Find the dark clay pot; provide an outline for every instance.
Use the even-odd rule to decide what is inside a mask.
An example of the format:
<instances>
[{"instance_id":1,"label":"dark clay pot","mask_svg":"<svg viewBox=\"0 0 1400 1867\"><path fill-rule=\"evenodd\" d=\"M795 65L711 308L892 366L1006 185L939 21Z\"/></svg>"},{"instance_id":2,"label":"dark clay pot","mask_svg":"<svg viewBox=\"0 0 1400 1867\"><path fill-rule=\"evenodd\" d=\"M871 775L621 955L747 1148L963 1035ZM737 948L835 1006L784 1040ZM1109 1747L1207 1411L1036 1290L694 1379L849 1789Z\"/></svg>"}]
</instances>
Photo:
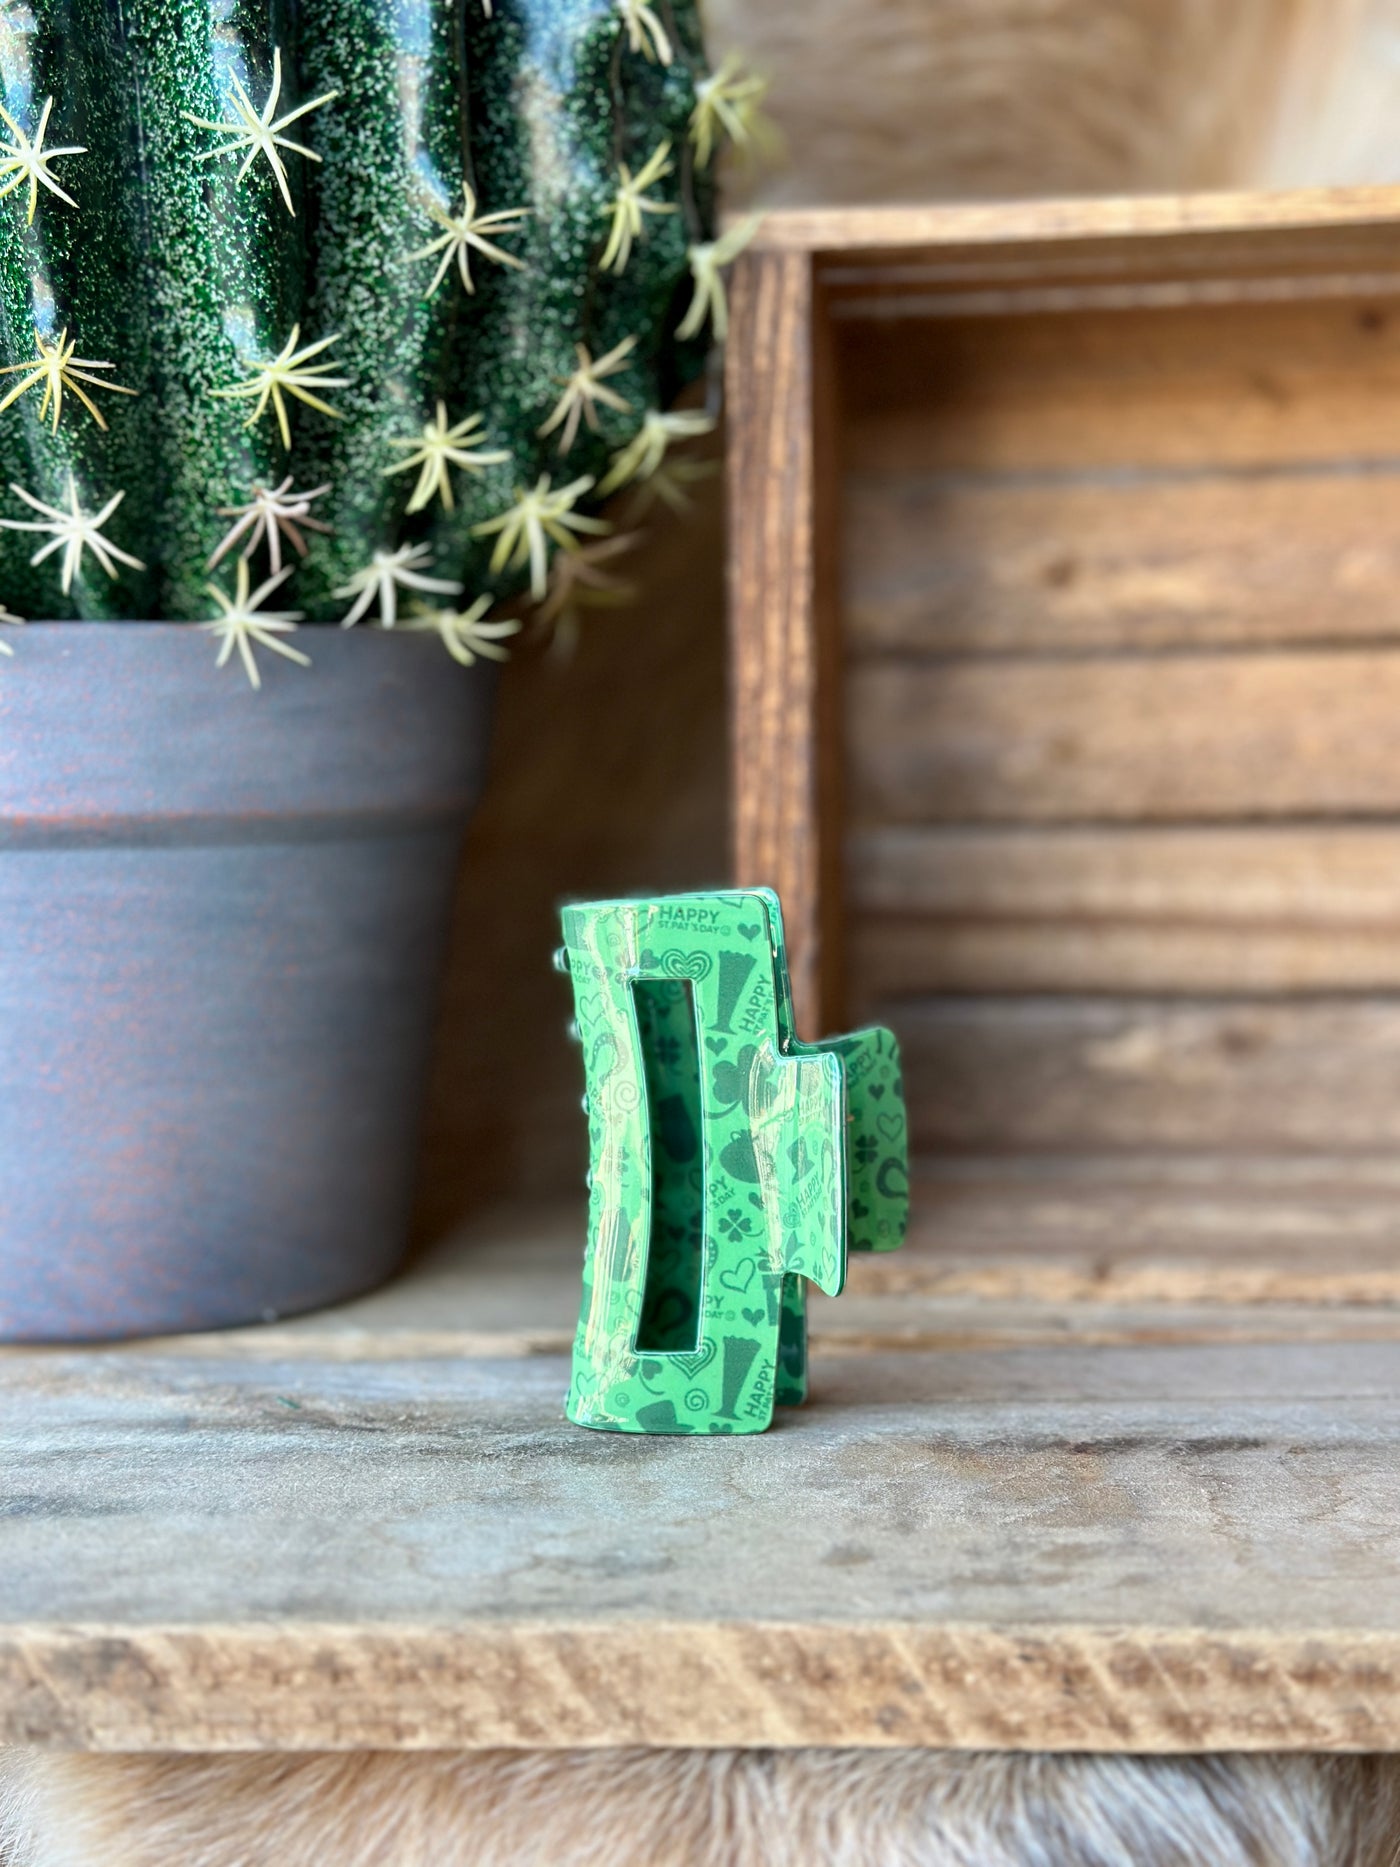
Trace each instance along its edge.
<instances>
[{"instance_id":1,"label":"dark clay pot","mask_svg":"<svg viewBox=\"0 0 1400 1867\"><path fill-rule=\"evenodd\" d=\"M304 1310L360 1292L393 1271L405 1246L421 1108L461 834L480 782L491 688L488 670L457 667L434 636L307 628L296 638L315 664L307 671L262 653L263 691L253 693L234 664L216 673L211 637L187 625L40 624L7 633L16 655L0 662L0 1341L93 1338L212 1327Z\"/></svg>"}]
</instances>

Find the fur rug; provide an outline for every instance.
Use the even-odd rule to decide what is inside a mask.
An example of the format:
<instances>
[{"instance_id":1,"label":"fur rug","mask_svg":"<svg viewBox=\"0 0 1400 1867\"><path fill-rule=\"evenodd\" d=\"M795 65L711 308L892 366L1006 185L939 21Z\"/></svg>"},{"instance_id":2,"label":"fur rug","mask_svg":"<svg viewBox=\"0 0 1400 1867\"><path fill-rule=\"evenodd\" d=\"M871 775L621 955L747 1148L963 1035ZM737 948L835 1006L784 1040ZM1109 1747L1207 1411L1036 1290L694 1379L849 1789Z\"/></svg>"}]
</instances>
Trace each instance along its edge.
<instances>
[{"instance_id":1,"label":"fur rug","mask_svg":"<svg viewBox=\"0 0 1400 1867\"><path fill-rule=\"evenodd\" d=\"M1400 1765L1390 1760L1259 1756L1210 1759L1000 1756L910 1752L620 1752L175 1757L12 1756L0 1802L11 1839L7 1867L1138 1867L1394 1867L1400 1856Z\"/></svg>"}]
</instances>

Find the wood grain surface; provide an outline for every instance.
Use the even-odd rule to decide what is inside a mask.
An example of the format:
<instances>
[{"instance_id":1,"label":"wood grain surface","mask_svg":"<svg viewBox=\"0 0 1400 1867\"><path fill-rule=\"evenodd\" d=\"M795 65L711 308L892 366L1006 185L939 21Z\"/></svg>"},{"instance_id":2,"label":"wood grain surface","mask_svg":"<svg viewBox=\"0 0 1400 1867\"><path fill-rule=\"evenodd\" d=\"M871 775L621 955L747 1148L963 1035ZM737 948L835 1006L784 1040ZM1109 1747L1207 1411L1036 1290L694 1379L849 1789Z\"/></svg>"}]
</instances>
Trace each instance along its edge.
<instances>
[{"instance_id":1,"label":"wood grain surface","mask_svg":"<svg viewBox=\"0 0 1400 1867\"><path fill-rule=\"evenodd\" d=\"M1089 239L1130 241L1135 248L1182 234L1222 237L1236 258L1252 236L1279 230L1305 252L1319 235L1323 251L1336 249L1338 231L1373 230L1377 248L1383 250L1400 224L1400 188L1385 186L1155 195L982 203L777 209L766 214L756 240L761 249L829 255L894 255L917 251L1071 242Z\"/></svg>"},{"instance_id":2,"label":"wood grain surface","mask_svg":"<svg viewBox=\"0 0 1400 1867\"><path fill-rule=\"evenodd\" d=\"M847 896L854 1003L865 1006L900 997L939 992L1387 992L1400 988L1400 826L1260 824L1184 828L1146 825L1051 828L884 827L853 833L847 847Z\"/></svg>"},{"instance_id":3,"label":"wood grain surface","mask_svg":"<svg viewBox=\"0 0 1400 1867\"><path fill-rule=\"evenodd\" d=\"M1250 1625L1184 1634L1176 1627L1118 1629L1091 1624L811 1624L618 1619L507 1626L471 1621L442 1625L261 1627L116 1629L102 1624L41 1631L20 1641L0 1628L0 1695L26 1704L2 1729L21 1745L160 1751L805 1746L1192 1753L1248 1750L1389 1751L1400 1733L1400 1635L1325 1626L1284 1630ZM1290 1469L1328 1481L1326 1465ZM1364 1564L1358 1586L1375 1585Z\"/></svg>"},{"instance_id":4,"label":"wood grain surface","mask_svg":"<svg viewBox=\"0 0 1400 1867\"><path fill-rule=\"evenodd\" d=\"M1393 815L1400 810L1400 651L1317 651L1020 661L860 664L848 681L851 813L861 824L999 821L1163 820Z\"/></svg>"},{"instance_id":5,"label":"wood grain surface","mask_svg":"<svg viewBox=\"0 0 1400 1867\"><path fill-rule=\"evenodd\" d=\"M1349 468L1329 462L1291 472L1026 476L1007 480L959 474L852 473L846 482L844 627L849 651L909 654L1338 644L1400 640L1400 471L1388 461Z\"/></svg>"},{"instance_id":6,"label":"wood grain surface","mask_svg":"<svg viewBox=\"0 0 1400 1867\"><path fill-rule=\"evenodd\" d=\"M1031 1322L1029 1306L1042 1305L1040 1324L1089 1331L1106 1340L1111 1329L1175 1332L1177 1340L1210 1339L1240 1331L1281 1341L1317 1331L1392 1329L1400 1296L1400 1162L1391 1155L1343 1155L1297 1150L1289 1154L1224 1155L1155 1153L926 1156L916 1163L912 1235L905 1253L861 1259L852 1268L852 1300L821 1310L821 1328L873 1327L884 1295L928 1299L903 1319L910 1329L962 1322L1003 1331ZM994 1317L987 1305L1015 1308Z\"/></svg>"},{"instance_id":7,"label":"wood grain surface","mask_svg":"<svg viewBox=\"0 0 1400 1867\"><path fill-rule=\"evenodd\" d=\"M582 1208L503 1211L373 1298L287 1324L114 1349L0 1352L0 1741L127 1750L624 1744L905 1744L1130 1750L1400 1747L1400 1432L1392 1402L1400 1371L1400 1310L1387 1235L1400 1202L1400 1168L1387 1156L1354 1163L1295 1157L1231 1169L1203 1160L929 1162L917 1178L919 1229L906 1255L857 1265L848 1297L814 1304L814 1398L762 1439L705 1443L592 1435L563 1422L564 1349L578 1297Z\"/></svg>"},{"instance_id":8,"label":"wood grain surface","mask_svg":"<svg viewBox=\"0 0 1400 1867\"><path fill-rule=\"evenodd\" d=\"M1278 471L1395 461L1394 404L1400 389L1400 345L1394 292L1354 290L1348 296L1099 308L1068 295L1060 310L1019 310L1015 300L994 300L979 314L850 317L835 324L846 421L841 457L845 470L858 473L930 473L1128 475Z\"/></svg>"},{"instance_id":9,"label":"wood grain surface","mask_svg":"<svg viewBox=\"0 0 1400 1867\"><path fill-rule=\"evenodd\" d=\"M737 270L734 287L733 338L727 352L727 400L740 416L729 425L728 482L733 879L740 884L774 887L781 897L798 1029L809 1038L839 1025L844 971L839 917L821 912L839 888L841 818L840 697L836 679L836 524L830 463L833 381L824 311L810 261L802 256L756 255Z\"/></svg>"},{"instance_id":10,"label":"wood grain surface","mask_svg":"<svg viewBox=\"0 0 1400 1867\"><path fill-rule=\"evenodd\" d=\"M990 996L918 1000L884 1007L903 1044L912 1144L940 1151L1109 1151L1368 1152L1400 1143L1400 1000L1111 998Z\"/></svg>"}]
</instances>

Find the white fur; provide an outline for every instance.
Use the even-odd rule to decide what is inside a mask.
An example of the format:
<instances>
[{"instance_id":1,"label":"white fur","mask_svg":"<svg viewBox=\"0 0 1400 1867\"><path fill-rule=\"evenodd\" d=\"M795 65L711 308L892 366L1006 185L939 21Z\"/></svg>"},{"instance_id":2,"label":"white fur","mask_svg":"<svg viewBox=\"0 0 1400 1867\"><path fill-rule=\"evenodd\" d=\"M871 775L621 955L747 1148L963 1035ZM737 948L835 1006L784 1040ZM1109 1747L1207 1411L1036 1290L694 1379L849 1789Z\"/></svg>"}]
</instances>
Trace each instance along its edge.
<instances>
[{"instance_id":1,"label":"white fur","mask_svg":"<svg viewBox=\"0 0 1400 1867\"><path fill-rule=\"evenodd\" d=\"M61 1756L13 1752L8 1772L9 1867L1394 1867L1400 1833L1400 1764L1388 1760L1255 1757L1197 1759L998 1756L919 1752L620 1752L174 1757Z\"/></svg>"}]
</instances>

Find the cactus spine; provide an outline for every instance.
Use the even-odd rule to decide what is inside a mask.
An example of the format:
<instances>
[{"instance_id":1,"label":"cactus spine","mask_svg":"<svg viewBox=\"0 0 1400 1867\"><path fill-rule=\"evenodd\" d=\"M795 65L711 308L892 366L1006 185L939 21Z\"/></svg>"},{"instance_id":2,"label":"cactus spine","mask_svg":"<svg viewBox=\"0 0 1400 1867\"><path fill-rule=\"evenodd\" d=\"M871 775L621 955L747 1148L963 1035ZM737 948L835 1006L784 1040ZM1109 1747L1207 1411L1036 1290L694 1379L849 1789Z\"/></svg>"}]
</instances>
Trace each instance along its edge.
<instances>
[{"instance_id":1,"label":"cactus spine","mask_svg":"<svg viewBox=\"0 0 1400 1867\"><path fill-rule=\"evenodd\" d=\"M599 489L653 471L670 442L706 424L662 412L704 361L693 257L712 247L712 165L696 161L707 74L692 0L189 0L38 0L8 8L1 40L0 348L0 486L0 565L0 596L12 610L55 618L207 619L212 557L227 609L259 600L233 567L246 557L269 614L392 622L419 605L448 618L448 645L489 654L508 625L481 623L492 606L525 590L539 600L553 561L609 529L592 511Z\"/></svg>"}]
</instances>

